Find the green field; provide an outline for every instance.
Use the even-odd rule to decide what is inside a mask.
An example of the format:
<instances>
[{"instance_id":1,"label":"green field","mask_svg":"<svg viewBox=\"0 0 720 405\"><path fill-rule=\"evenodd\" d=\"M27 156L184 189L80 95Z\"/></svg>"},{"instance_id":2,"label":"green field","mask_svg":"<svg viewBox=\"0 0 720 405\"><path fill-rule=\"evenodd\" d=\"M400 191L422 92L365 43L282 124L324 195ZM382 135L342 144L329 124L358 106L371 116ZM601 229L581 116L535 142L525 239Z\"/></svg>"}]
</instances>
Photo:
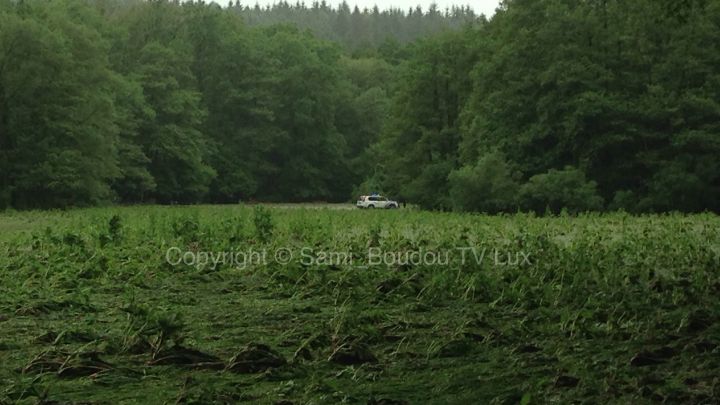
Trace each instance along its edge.
<instances>
[{"instance_id":1,"label":"green field","mask_svg":"<svg viewBox=\"0 0 720 405\"><path fill-rule=\"evenodd\" d=\"M720 221L716 215L636 216L613 214L572 217L488 216L424 212L411 210L374 211L237 206L103 208L48 212L7 212L0 215L0 403L238 403L510 403L716 403L720 402Z\"/></svg>"}]
</instances>

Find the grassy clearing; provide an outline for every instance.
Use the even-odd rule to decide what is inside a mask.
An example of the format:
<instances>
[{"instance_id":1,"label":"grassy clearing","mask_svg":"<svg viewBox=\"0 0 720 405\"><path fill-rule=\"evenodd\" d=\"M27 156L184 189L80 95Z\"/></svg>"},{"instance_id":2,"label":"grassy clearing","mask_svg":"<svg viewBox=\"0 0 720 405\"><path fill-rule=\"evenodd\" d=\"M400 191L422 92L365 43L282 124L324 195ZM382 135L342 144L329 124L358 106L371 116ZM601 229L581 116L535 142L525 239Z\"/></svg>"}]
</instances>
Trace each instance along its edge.
<instances>
[{"instance_id":1,"label":"grassy clearing","mask_svg":"<svg viewBox=\"0 0 720 405\"><path fill-rule=\"evenodd\" d=\"M0 403L48 401L106 403L232 403L240 401L274 403L437 403L652 402L717 403L720 398L720 218L714 215L664 216L591 215L576 218L492 217L398 210L373 212L327 209L293 209L228 206L107 208L56 212L7 213L0 216ZM267 261L244 266L169 264L165 254L172 247L191 252L268 252ZM369 248L389 252L449 252L450 264L369 264ZM495 249L503 255L523 252L531 261L501 266L492 259ZM350 252L352 263L321 263L319 257L326 252ZM464 263L457 247L487 251L481 264L468 252ZM288 264L273 256L281 248L295 254Z\"/></svg>"}]
</instances>

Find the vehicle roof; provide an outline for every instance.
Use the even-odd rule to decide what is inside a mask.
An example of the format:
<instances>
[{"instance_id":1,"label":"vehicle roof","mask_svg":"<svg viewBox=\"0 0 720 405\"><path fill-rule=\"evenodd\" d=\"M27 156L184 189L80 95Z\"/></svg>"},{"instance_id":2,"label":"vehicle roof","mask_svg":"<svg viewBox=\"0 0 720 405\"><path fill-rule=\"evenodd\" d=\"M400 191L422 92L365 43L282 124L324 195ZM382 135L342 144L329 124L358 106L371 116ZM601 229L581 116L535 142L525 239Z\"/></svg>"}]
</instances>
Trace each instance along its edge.
<instances>
[{"instance_id":1,"label":"vehicle roof","mask_svg":"<svg viewBox=\"0 0 720 405\"><path fill-rule=\"evenodd\" d=\"M375 194L373 195L361 195L360 198L361 200L364 199L372 197L381 198L389 198L383 195Z\"/></svg>"}]
</instances>

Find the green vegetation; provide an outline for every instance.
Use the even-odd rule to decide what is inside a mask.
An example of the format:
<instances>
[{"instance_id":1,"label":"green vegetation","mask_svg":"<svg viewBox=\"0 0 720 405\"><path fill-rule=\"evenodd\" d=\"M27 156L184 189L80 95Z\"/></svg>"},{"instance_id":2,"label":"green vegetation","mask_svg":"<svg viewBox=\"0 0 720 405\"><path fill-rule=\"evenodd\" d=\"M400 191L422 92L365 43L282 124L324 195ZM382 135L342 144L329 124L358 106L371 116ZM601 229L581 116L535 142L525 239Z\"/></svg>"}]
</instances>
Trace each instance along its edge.
<instances>
[{"instance_id":1,"label":"green vegetation","mask_svg":"<svg viewBox=\"0 0 720 405\"><path fill-rule=\"evenodd\" d=\"M98 208L64 211L5 212L0 219L0 403L88 403L232 403L236 402L293 403L517 403L555 402L622 403L716 403L720 398L720 300L720 220L713 214L692 215L632 216L627 214L536 217L532 215L486 216L401 210L375 211L249 207L231 206ZM297 260L282 264L270 254L266 261L247 261L245 266L170 264L165 256L173 246L184 252L274 252L283 247L293 250ZM390 252L454 252L448 264L415 264L369 265L369 248ZM320 262L321 252L352 252L353 263ZM464 264L457 248L488 249L484 260L478 264L469 250ZM296 256L309 247L313 263ZM496 248L502 261L515 264L497 264L491 259ZM552 175L576 180L573 173Z\"/></svg>"},{"instance_id":2,"label":"green vegetation","mask_svg":"<svg viewBox=\"0 0 720 405\"><path fill-rule=\"evenodd\" d=\"M720 110L720 0L505 0L490 21L467 8L388 10L281 3L271 7L162 0L0 0L0 405L19 403L371 403L720 403ZM321 202L342 202L373 191L410 204L410 209L362 211ZM156 206L152 203L227 205ZM281 204L243 205L255 201Z\"/></svg>"},{"instance_id":3,"label":"green vegetation","mask_svg":"<svg viewBox=\"0 0 720 405\"><path fill-rule=\"evenodd\" d=\"M139 202L178 203L258 201L279 202L345 201L374 190L428 209L484 212L622 210L629 212L720 212L720 103L720 1L599 0L595 1L506 0L490 21L464 7L447 10L352 10L344 3L335 9L322 2L307 5L282 3L263 9L232 2L225 9L213 3L121 0L0 0L0 208L46 208Z\"/></svg>"},{"instance_id":4,"label":"green vegetation","mask_svg":"<svg viewBox=\"0 0 720 405\"><path fill-rule=\"evenodd\" d=\"M347 200L364 173L353 162L379 135L396 65L373 55L350 57L338 45L314 38L311 34L285 24L248 28L242 16L213 4L192 3L60 0L0 1L0 208L43 208L154 201L162 203L231 202L254 199L277 201Z\"/></svg>"},{"instance_id":5,"label":"green vegetation","mask_svg":"<svg viewBox=\"0 0 720 405\"><path fill-rule=\"evenodd\" d=\"M243 16L248 25L268 25L289 23L297 26L303 30L307 29L320 38L340 43L346 48L361 54L372 48L382 48L386 51L391 50L398 45L414 41L420 38L450 29L460 28L465 24L475 22L479 18L470 7L463 5L454 6L441 10L433 3L426 11L419 6L404 10L392 7L382 10L376 6L371 9L361 9L356 6L352 7L344 0L336 8L326 0L319 1L290 3L284 0L279 1L270 6L260 7L256 4L236 0L228 2L228 9Z\"/></svg>"},{"instance_id":6,"label":"green vegetation","mask_svg":"<svg viewBox=\"0 0 720 405\"><path fill-rule=\"evenodd\" d=\"M489 23L419 41L409 58L386 130L377 151L393 175L386 183L389 190L431 208L463 208L492 212L501 207L512 212L516 205L533 210L560 204L571 210L606 208L645 212L720 210L719 130L720 110L720 1L597 0L593 1L515 0L503 2L504 6ZM477 189L499 174L476 174L488 155L503 153L510 171L520 173L519 183L532 183L500 202L492 191L476 197ZM556 193L525 195L519 191L541 191L543 186L568 181L588 181L578 195L562 202ZM462 197L452 183L474 183ZM566 167L580 172L571 176Z\"/></svg>"}]
</instances>

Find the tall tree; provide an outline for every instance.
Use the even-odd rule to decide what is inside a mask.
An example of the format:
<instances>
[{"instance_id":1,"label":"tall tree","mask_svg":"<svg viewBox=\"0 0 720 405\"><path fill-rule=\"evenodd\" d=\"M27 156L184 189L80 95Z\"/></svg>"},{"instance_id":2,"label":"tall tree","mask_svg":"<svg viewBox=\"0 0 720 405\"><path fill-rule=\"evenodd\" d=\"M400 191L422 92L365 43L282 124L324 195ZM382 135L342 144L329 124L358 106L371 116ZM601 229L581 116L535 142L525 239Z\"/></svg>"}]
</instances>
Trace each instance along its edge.
<instances>
[{"instance_id":1,"label":"tall tree","mask_svg":"<svg viewBox=\"0 0 720 405\"><path fill-rule=\"evenodd\" d=\"M108 182L119 174L114 150L117 128L114 118L113 81L107 58L108 44L90 24L82 25L83 19L93 17L92 11L86 8L69 11L73 4L60 1L42 8L38 5L19 3L14 6L15 13L0 13L0 157L2 190L0 200L2 204L18 207L45 207L92 204L107 200L112 196Z\"/></svg>"}]
</instances>

